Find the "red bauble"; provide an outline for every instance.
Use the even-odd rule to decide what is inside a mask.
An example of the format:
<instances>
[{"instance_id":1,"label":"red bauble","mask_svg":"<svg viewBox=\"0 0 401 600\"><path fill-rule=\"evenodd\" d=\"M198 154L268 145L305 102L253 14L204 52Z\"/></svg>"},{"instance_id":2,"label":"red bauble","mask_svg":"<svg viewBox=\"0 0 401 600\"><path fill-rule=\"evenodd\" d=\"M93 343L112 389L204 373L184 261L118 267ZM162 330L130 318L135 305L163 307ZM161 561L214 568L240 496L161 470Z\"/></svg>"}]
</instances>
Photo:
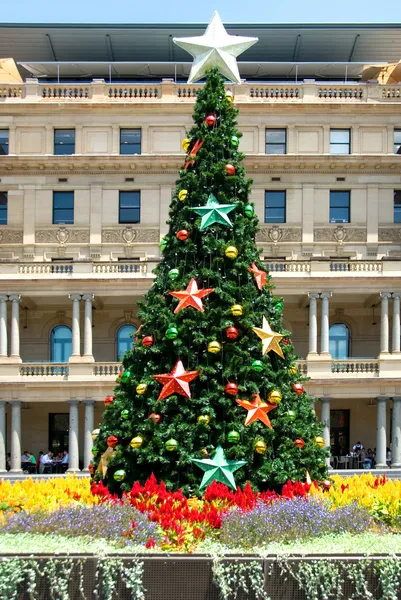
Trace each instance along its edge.
<instances>
[{"instance_id":1,"label":"red bauble","mask_svg":"<svg viewBox=\"0 0 401 600\"><path fill-rule=\"evenodd\" d=\"M237 339L239 332L237 328L232 326L226 329L226 337L229 339Z\"/></svg>"},{"instance_id":2,"label":"red bauble","mask_svg":"<svg viewBox=\"0 0 401 600\"><path fill-rule=\"evenodd\" d=\"M302 438L298 438L292 443L294 443L294 447L295 446L302 449L305 445L305 443L303 439Z\"/></svg>"},{"instance_id":3,"label":"red bauble","mask_svg":"<svg viewBox=\"0 0 401 600\"><path fill-rule=\"evenodd\" d=\"M282 343L285 345L289 345L289 343L290 343L288 339L283 339Z\"/></svg>"},{"instance_id":4,"label":"red bauble","mask_svg":"<svg viewBox=\"0 0 401 600\"><path fill-rule=\"evenodd\" d=\"M329 490L330 489L332 484L331 484L330 480L324 480L322 483L322 485L325 490Z\"/></svg>"},{"instance_id":5,"label":"red bauble","mask_svg":"<svg viewBox=\"0 0 401 600\"><path fill-rule=\"evenodd\" d=\"M226 164L225 167L226 173L231 176L235 174L235 167L231 164Z\"/></svg>"},{"instance_id":6,"label":"red bauble","mask_svg":"<svg viewBox=\"0 0 401 600\"><path fill-rule=\"evenodd\" d=\"M91 475L95 474L94 473L94 466L91 462L88 466L88 470Z\"/></svg>"},{"instance_id":7,"label":"red bauble","mask_svg":"<svg viewBox=\"0 0 401 600\"><path fill-rule=\"evenodd\" d=\"M292 390L298 394L299 395L301 395L304 391L304 389L301 383L293 383L292 386Z\"/></svg>"},{"instance_id":8,"label":"red bauble","mask_svg":"<svg viewBox=\"0 0 401 600\"><path fill-rule=\"evenodd\" d=\"M225 387L225 393L235 396L238 392L238 385L234 383L228 383Z\"/></svg>"},{"instance_id":9,"label":"red bauble","mask_svg":"<svg viewBox=\"0 0 401 600\"><path fill-rule=\"evenodd\" d=\"M142 341L142 345L145 347L150 347L153 345L154 341L154 340L153 336L145 336Z\"/></svg>"},{"instance_id":10,"label":"red bauble","mask_svg":"<svg viewBox=\"0 0 401 600\"><path fill-rule=\"evenodd\" d=\"M209 126L211 127L215 125L216 121L216 116L213 114L209 114L205 119L205 123Z\"/></svg>"},{"instance_id":11,"label":"red bauble","mask_svg":"<svg viewBox=\"0 0 401 600\"><path fill-rule=\"evenodd\" d=\"M115 396L113 395L109 395L108 397L107 395L104 401L104 404L107 406L112 404L115 398Z\"/></svg>"},{"instance_id":12,"label":"red bauble","mask_svg":"<svg viewBox=\"0 0 401 600\"><path fill-rule=\"evenodd\" d=\"M116 436L112 435L107 438L107 444L108 446L113 448L117 445L118 441L118 439Z\"/></svg>"},{"instance_id":13,"label":"red bauble","mask_svg":"<svg viewBox=\"0 0 401 600\"><path fill-rule=\"evenodd\" d=\"M159 423L161 419L161 414L151 413L148 418L153 420L154 423Z\"/></svg>"},{"instance_id":14,"label":"red bauble","mask_svg":"<svg viewBox=\"0 0 401 600\"><path fill-rule=\"evenodd\" d=\"M178 231L176 234L177 239L183 241L185 241L189 236L189 232L186 230L185 229Z\"/></svg>"}]
</instances>

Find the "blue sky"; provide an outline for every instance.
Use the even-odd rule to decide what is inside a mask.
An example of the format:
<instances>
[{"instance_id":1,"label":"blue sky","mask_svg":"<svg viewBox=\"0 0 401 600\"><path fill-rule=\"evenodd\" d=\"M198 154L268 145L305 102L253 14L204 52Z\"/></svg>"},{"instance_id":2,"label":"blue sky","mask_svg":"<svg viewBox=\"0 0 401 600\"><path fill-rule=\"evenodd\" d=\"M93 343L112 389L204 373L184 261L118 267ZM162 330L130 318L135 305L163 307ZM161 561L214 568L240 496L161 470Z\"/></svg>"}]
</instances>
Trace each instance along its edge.
<instances>
[{"instance_id":1,"label":"blue sky","mask_svg":"<svg viewBox=\"0 0 401 600\"><path fill-rule=\"evenodd\" d=\"M52 22L121 23L208 22L216 8L225 23L246 22L282 23L347 22L378 22L401 23L401 0L324 0L282 0L271 2L267 0L157 0L150 1L127 0L13 0L1 0L0 22L48 23Z\"/></svg>"}]
</instances>

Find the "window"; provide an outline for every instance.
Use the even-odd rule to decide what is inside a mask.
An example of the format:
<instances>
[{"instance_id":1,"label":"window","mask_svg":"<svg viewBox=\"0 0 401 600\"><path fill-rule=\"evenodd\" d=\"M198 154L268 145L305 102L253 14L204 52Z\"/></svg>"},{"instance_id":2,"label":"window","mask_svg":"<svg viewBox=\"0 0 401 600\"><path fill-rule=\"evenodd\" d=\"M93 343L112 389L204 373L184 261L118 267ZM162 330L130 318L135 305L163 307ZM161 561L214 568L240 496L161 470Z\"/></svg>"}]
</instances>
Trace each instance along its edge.
<instances>
[{"instance_id":1,"label":"window","mask_svg":"<svg viewBox=\"0 0 401 600\"><path fill-rule=\"evenodd\" d=\"M53 192L53 224L74 224L74 192L70 191L60 191L58 192Z\"/></svg>"},{"instance_id":2,"label":"window","mask_svg":"<svg viewBox=\"0 0 401 600\"><path fill-rule=\"evenodd\" d=\"M54 129L54 155L71 155L75 153L75 129Z\"/></svg>"},{"instance_id":3,"label":"window","mask_svg":"<svg viewBox=\"0 0 401 600\"><path fill-rule=\"evenodd\" d=\"M120 154L125 155L141 154L141 129L120 129Z\"/></svg>"},{"instance_id":4,"label":"window","mask_svg":"<svg viewBox=\"0 0 401 600\"><path fill-rule=\"evenodd\" d=\"M9 141L9 131L6 129L2 129L4 130L0 130L0 155L8 155Z\"/></svg>"},{"instance_id":5,"label":"window","mask_svg":"<svg viewBox=\"0 0 401 600\"><path fill-rule=\"evenodd\" d=\"M48 447L43 450L51 450L55 454L68 450L69 434L69 413L49 413L49 440Z\"/></svg>"},{"instance_id":6,"label":"window","mask_svg":"<svg viewBox=\"0 0 401 600\"><path fill-rule=\"evenodd\" d=\"M140 223L140 191L120 191L119 200L119 224L130 223Z\"/></svg>"},{"instance_id":7,"label":"window","mask_svg":"<svg viewBox=\"0 0 401 600\"><path fill-rule=\"evenodd\" d=\"M136 327L132 325L128 324L120 327L117 333L117 360L120 361L122 360L126 352L132 348L133 339L133 335L136 331Z\"/></svg>"},{"instance_id":8,"label":"window","mask_svg":"<svg viewBox=\"0 0 401 600\"><path fill-rule=\"evenodd\" d=\"M286 154L286 129L266 129L266 154L274 154L281 155Z\"/></svg>"},{"instance_id":9,"label":"window","mask_svg":"<svg viewBox=\"0 0 401 600\"><path fill-rule=\"evenodd\" d=\"M333 359L338 360L343 360L349 358L349 346L350 334L349 329L346 324L340 323L335 323L330 327L329 332L329 350L331 355Z\"/></svg>"},{"instance_id":10,"label":"window","mask_svg":"<svg viewBox=\"0 0 401 600\"><path fill-rule=\"evenodd\" d=\"M0 192L0 225L6 225L8 220L8 196L7 192Z\"/></svg>"},{"instance_id":11,"label":"window","mask_svg":"<svg viewBox=\"0 0 401 600\"><path fill-rule=\"evenodd\" d=\"M394 154L398 154L401 155L401 129L395 129L394 132Z\"/></svg>"},{"instance_id":12,"label":"window","mask_svg":"<svg viewBox=\"0 0 401 600\"><path fill-rule=\"evenodd\" d=\"M265 191L265 223L286 223L286 191L272 191L268 190L270 191Z\"/></svg>"},{"instance_id":13,"label":"window","mask_svg":"<svg viewBox=\"0 0 401 600\"><path fill-rule=\"evenodd\" d=\"M350 154L350 145L351 133L349 129L330 129L330 154L339 154L343 155L346 154Z\"/></svg>"},{"instance_id":14,"label":"window","mask_svg":"<svg viewBox=\"0 0 401 600\"><path fill-rule=\"evenodd\" d=\"M330 191L330 215L329 219L331 223L350 223L350 191Z\"/></svg>"},{"instance_id":15,"label":"window","mask_svg":"<svg viewBox=\"0 0 401 600\"><path fill-rule=\"evenodd\" d=\"M70 328L61 324L60 326L57 326L52 330L50 340L50 361L60 363L68 362L68 360L72 352L72 333Z\"/></svg>"},{"instance_id":16,"label":"window","mask_svg":"<svg viewBox=\"0 0 401 600\"><path fill-rule=\"evenodd\" d=\"M394 190L394 223L401 223L401 190ZM2 222L1 220L0 223Z\"/></svg>"}]
</instances>

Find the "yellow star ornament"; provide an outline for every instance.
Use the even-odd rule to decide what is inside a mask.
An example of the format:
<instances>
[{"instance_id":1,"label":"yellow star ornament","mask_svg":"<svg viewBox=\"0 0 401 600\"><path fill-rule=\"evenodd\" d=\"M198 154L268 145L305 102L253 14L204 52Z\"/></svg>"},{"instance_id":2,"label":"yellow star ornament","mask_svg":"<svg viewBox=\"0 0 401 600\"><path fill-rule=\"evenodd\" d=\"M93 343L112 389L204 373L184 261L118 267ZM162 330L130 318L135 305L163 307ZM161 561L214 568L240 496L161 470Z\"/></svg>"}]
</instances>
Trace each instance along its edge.
<instances>
[{"instance_id":1,"label":"yellow star ornament","mask_svg":"<svg viewBox=\"0 0 401 600\"><path fill-rule=\"evenodd\" d=\"M258 336L262 341L262 354L264 355L272 350L278 354L281 358L285 358L279 343L284 336L276 332L273 332L266 318L263 315L263 323L262 328L254 327L252 329Z\"/></svg>"}]
</instances>

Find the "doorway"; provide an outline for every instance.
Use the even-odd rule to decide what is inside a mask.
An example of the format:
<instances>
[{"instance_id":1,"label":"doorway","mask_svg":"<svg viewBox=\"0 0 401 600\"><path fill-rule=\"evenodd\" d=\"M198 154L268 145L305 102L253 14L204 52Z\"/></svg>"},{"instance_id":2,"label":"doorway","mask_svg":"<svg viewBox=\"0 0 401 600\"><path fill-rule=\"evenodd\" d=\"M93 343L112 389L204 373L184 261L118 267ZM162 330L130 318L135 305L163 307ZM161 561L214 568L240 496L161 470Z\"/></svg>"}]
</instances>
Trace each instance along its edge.
<instances>
[{"instance_id":1,"label":"doorway","mask_svg":"<svg viewBox=\"0 0 401 600\"><path fill-rule=\"evenodd\" d=\"M330 438L331 454L334 456L344 456L348 454L350 449L350 412L349 408L344 410L330 410Z\"/></svg>"}]
</instances>

